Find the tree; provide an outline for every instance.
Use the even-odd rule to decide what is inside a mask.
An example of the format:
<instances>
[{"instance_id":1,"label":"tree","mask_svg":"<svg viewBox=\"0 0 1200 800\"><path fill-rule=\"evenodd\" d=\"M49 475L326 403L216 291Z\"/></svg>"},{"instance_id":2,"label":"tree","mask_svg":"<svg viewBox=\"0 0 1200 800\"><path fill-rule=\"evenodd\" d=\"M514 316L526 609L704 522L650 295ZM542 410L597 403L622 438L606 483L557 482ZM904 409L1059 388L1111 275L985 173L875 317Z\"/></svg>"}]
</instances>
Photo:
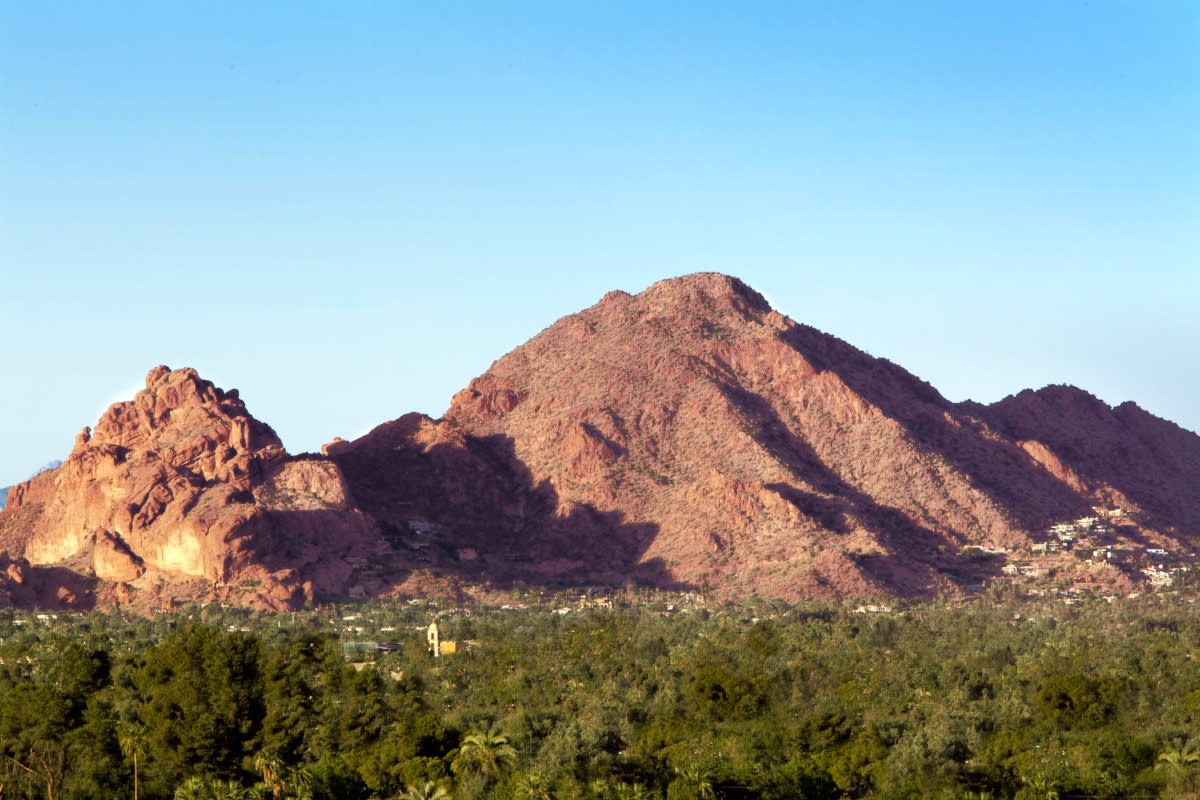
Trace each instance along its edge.
<instances>
[{"instance_id":1,"label":"tree","mask_svg":"<svg viewBox=\"0 0 1200 800\"><path fill-rule=\"evenodd\" d=\"M1060 800L1060 795L1053 779L1044 774L1039 774L1030 779L1022 789L1015 795L1020 800Z\"/></svg>"},{"instance_id":2,"label":"tree","mask_svg":"<svg viewBox=\"0 0 1200 800\"><path fill-rule=\"evenodd\" d=\"M145 727L135 723L121 723L118 730L118 739L122 754L133 761L134 795L134 800L139 800L139 759L144 757L147 752L148 745Z\"/></svg>"},{"instance_id":3,"label":"tree","mask_svg":"<svg viewBox=\"0 0 1200 800\"><path fill-rule=\"evenodd\" d=\"M173 796L175 800L209 800L209 795L207 783L204 779L198 776L192 776L185 781L176 788Z\"/></svg>"},{"instance_id":4,"label":"tree","mask_svg":"<svg viewBox=\"0 0 1200 800\"><path fill-rule=\"evenodd\" d=\"M147 652L128 677L138 717L146 728L149 745L145 760L155 768L146 774L148 788L154 778L160 795L165 787L179 785L187 775L201 774L226 779L240 778L248 744L258 732L263 715L262 685L259 670L260 647L257 640L247 635L196 627L179 632Z\"/></svg>"},{"instance_id":5,"label":"tree","mask_svg":"<svg viewBox=\"0 0 1200 800\"><path fill-rule=\"evenodd\" d=\"M616 786L616 800L650 800L655 796L643 783L621 783Z\"/></svg>"},{"instance_id":6,"label":"tree","mask_svg":"<svg viewBox=\"0 0 1200 800\"><path fill-rule=\"evenodd\" d=\"M247 789L236 781L232 780L214 780L209 783L208 788L209 795L210 800L246 800L250 795Z\"/></svg>"},{"instance_id":7,"label":"tree","mask_svg":"<svg viewBox=\"0 0 1200 800\"><path fill-rule=\"evenodd\" d=\"M312 780L311 772L303 766L290 767L284 764L274 751L266 750L257 754L254 763L255 771L262 774L262 784L276 800L286 797L303 798L311 796Z\"/></svg>"},{"instance_id":8,"label":"tree","mask_svg":"<svg viewBox=\"0 0 1200 800\"><path fill-rule=\"evenodd\" d=\"M95 700L99 692L110 684L110 665L108 655L104 650L92 650L75 643L56 642L41 649L33 670L10 686L0 685L0 761L16 779L32 784L39 784L47 800L57 800L72 768L80 761L89 760L104 737L89 722L103 722ZM89 753L88 759L79 758L85 751ZM68 755L73 748L75 759Z\"/></svg>"},{"instance_id":9,"label":"tree","mask_svg":"<svg viewBox=\"0 0 1200 800\"><path fill-rule=\"evenodd\" d=\"M246 800L253 796L245 787L233 780L208 779L200 776L192 776L176 788L173 796L174 800Z\"/></svg>"},{"instance_id":10,"label":"tree","mask_svg":"<svg viewBox=\"0 0 1200 800\"><path fill-rule=\"evenodd\" d=\"M260 751L255 757L254 764L255 771L262 774L262 782L271 792L273 797L277 799L281 797L284 791L283 766L277 755L272 750Z\"/></svg>"},{"instance_id":11,"label":"tree","mask_svg":"<svg viewBox=\"0 0 1200 800\"><path fill-rule=\"evenodd\" d=\"M30 746L21 756L4 755L10 765L44 784L47 800L56 800L58 790L64 778L66 770L66 758L65 749L59 744L39 742Z\"/></svg>"},{"instance_id":12,"label":"tree","mask_svg":"<svg viewBox=\"0 0 1200 800\"><path fill-rule=\"evenodd\" d=\"M424 784L411 786L400 796L400 800L450 800L451 796L445 788L433 782L425 782Z\"/></svg>"},{"instance_id":13,"label":"tree","mask_svg":"<svg viewBox=\"0 0 1200 800\"><path fill-rule=\"evenodd\" d=\"M693 766L681 770L677 770L678 776L668 787L668 799L673 800L677 798L689 798L693 800L715 800L715 792L712 781L709 775L699 768Z\"/></svg>"},{"instance_id":14,"label":"tree","mask_svg":"<svg viewBox=\"0 0 1200 800\"><path fill-rule=\"evenodd\" d=\"M1157 759L1158 765L1169 771L1174 781L1186 787L1186 791L1190 794L1195 794L1195 783L1194 776L1197 764L1200 764L1200 745L1196 742L1184 742L1180 740L1176 740L1173 746L1160 753Z\"/></svg>"},{"instance_id":15,"label":"tree","mask_svg":"<svg viewBox=\"0 0 1200 800\"><path fill-rule=\"evenodd\" d=\"M464 737L451 762L451 769L456 775L465 774L477 774L489 781L494 781L515 767L517 760L517 753L509 743L508 737L499 731L498 726L493 725L486 732L474 731Z\"/></svg>"},{"instance_id":16,"label":"tree","mask_svg":"<svg viewBox=\"0 0 1200 800\"><path fill-rule=\"evenodd\" d=\"M313 779L310 771L304 764L285 769L285 789L290 797L300 800L311 800Z\"/></svg>"},{"instance_id":17,"label":"tree","mask_svg":"<svg viewBox=\"0 0 1200 800\"><path fill-rule=\"evenodd\" d=\"M551 792L549 782L542 773L534 771L526 774L519 779L516 789L516 797L520 800L554 800Z\"/></svg>"}]
</instances>

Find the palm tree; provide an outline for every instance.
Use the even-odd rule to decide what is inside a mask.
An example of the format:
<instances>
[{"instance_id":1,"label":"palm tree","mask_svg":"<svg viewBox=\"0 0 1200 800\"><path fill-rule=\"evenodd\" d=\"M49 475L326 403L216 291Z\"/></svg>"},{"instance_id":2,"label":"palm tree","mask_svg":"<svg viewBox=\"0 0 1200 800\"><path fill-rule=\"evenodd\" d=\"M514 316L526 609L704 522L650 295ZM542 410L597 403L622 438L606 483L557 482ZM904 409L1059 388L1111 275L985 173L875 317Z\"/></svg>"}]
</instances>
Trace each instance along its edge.
<instances>
[{"instance_id":1,"label":"palm tree","mask_svg":"<svg viewBox=\"0 0 1200 800\"><path fill-rule=\"evenodd\" d=\"M209 795L207 782L202 778L198 776L194 776L189 778L182 784L176 788L173 796L175 800L209 800Z\"/></svg>"},{"instance_id":2,"label":"palm tree","mask_svg":"<svg viewBox=\"0 0 1200 800\"><path fill-rule=\"evenodd\" d=\"M211 800L244 800L247 796L247 790L237 782L233 780L222 781L218 780L213 780L208 785L208 792L207 797Z\"/></svg>"},{"instance_id":3,"label":"palm tree","mask_svg":"<svg viewBox=\"0 0 1200 800\"><path fill-rule=\"evenodd\" d=\"M485 732L473 731L463 738L451 764L452 771L457 775L461 773L479 774L488 781L495 780L516 766L517 754L514 748L509 744L508 737L500 732L499 726L493 725Z\"/></svg>"},{"instance_id":4,"label":"palm tree","mask_svg":"<svg viewBox=\"0 0 1200 800\"><path fill-rule=\"evenodd\" d=\"M693 766L678 771L679 777L694 789L696 797L702 800L715 800L716 795L710 777L700 769Z\"/></svg>"},{"instance_id":5,"label":"palm tree","mask_svg":"<svg viewBox=\"0 0 1200 800\"><path fill-rule=\"evenodd\" d=\"M193 776L175 789L174 800L246 800L250 795L246 788L234 780L207 779L199 776Z\"/></svg>"},{"instance_id":6,"label":"palm tree","mask_svg":"<svg viewBox=\"0 0 1200 800\"><path fill-rule=\"evenodd\" d=\"M1158 755L1157 761L1172 773L1178 782L1186 784L1188 792L1194 793L1195 789L1194 773L1196 764L1200 763L1200 745L1196 742L1185 742L1177 739L1174 746L1165 750Z\"/></svg>"},{"instance_id":7,"label":"palm tree","mask_svg":"<svg viewBox=\"0 0 1200 800\"><path fill-rule=\"evenodd\" d=\"M272 750L265 750L260 752L255 756L254 767L255 771L262 774L262 782L271 792L273 797L277 800L282 797L285 787L283 776L283 766L277 754Z\"/></svg>"},{"instance_id":8,"label":"palm tree","mask_svg":"<svg viewBox=\"0 0 1200 800\"><path fill-rule=\"evenodd\" d=\"M1035 800L1060 800L1060 796L1056 788L1053 780L1044 774L1039 774L1031 780L1027 782L1026 788L1030 791L1025 794Z\"/></svg>"},{"instance_id":9,"label":"palm tree","mask_svg":"<svg viewBox=\"0 0 1200 800\"><path fill-rule=\"evenodd\" d=\"M433 782L427 782L419 786L415 785L411 786L400 796L400 800L451 800L451 795L445 788Z\"/></svg>"},{"instance_id":10,"label":"palm tree","mask_svg":"<svg viewBox=\"0 0 1200 800\"><path fill-rule=\"evenodd\" d=\"M519 780L516 796L521 800L553 800L553 796L547 779L539 772L534 771L527 774Z\"/></svg>"},{"instance_id":11,"label":"palm tree","mask_svg":"<svg viewBox=\"0 0 1200 800\"><path fill-rule=\"evenodd\" d=\"M592 797L596 800L607 800L612 794L608 785L603 779L595 779L589 783L589 790Z\"/></svg>"},{"instance_id":12,"label":"palm tree","mask_svg":"<svg viewBox=\"0 0 1200 800\"><path fill-rule=\"evenodd\" d=\"M268 749L258 753L255 758L254 769L262 775L262 784L275 800L287 797L303 800L311 796L312 775L308 768L302 765L295 767L287 767L274 751Z\"/></svg>"},{"instance_id":13,"label":"palm tree","mask_svg":"<svg viewBox=\"0 0 1200 800\"><path fill-rule=\"evenodd\" d=\"M284 790L289 796L298 800L311 800L312 776L311 771L305 765L300 765L290 768L286 768L283 783Z\"/></svg>"},{"instance_id":14,"label":"palm tree","mask_svg":"<svg viewBox=\"0 0 1200 800\"><path fill-rule=\"evenodd\" d=\"M139 800L139 759L147 754L148 741L145 727L139 724L131 723L120 723L118 730L118 742L123 756L133 759L133 800Z\"/></svg>"},{"instance_id":15,"label":"palm tree","mask_svg":"<svg viewBox=\"0 0 1200 800\"><path fill-rule=\"evenodd\" d=\"M638 783L620 783L617 787L616 794L617 800L649 800L651 794L644 784Z\"/></svg>"}]
</instances>

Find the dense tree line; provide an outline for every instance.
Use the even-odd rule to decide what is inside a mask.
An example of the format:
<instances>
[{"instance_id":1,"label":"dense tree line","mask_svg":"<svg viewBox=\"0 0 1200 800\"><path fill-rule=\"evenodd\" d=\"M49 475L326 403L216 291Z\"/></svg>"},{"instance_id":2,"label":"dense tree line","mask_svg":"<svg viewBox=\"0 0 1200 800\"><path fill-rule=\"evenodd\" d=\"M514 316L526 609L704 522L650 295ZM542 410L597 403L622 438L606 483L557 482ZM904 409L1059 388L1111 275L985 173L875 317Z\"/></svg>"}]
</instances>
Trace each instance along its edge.
<instances>
[{"instance_id":1,"label":"dense tree line","mask_svg":"<svg viewBox=\"0 0 1200 800\"><path fill-rule=\"evenodd\" d=\"M888 613L859 613L833 606L698 609L668 615L651 605L560 614L544 610L487 611L441 616L444 638L476 643L438 660L427 654L421 631L430 610L377 604L356 610L364 626L384 627L405 646L362 665L346 661L340 609L277 618L234 610L194 609L153 620L96 614L47 621L0 611L0 799L14 798L391 798L859 798L1195 798L1200 775L1200 627L1192 607L1164 597L1074 606L979 602L962 606L916 605Z\"/></svg>"}]
</instances>

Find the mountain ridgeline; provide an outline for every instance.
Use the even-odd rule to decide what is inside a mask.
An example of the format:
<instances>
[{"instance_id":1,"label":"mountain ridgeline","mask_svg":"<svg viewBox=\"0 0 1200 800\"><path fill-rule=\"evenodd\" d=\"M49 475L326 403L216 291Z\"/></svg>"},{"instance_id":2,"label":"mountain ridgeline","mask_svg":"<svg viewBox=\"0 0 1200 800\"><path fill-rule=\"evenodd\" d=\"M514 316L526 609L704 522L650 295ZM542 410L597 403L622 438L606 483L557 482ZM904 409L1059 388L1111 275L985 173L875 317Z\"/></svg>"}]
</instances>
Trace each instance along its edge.
<instances>
[{"instance_id":1,"label":"mountain ridgeline","mask_svg":"<svg viewBox=\"0 0 1200 800\"><path fill-rule=\"evenodd\" d=\"M65 464L14 488L0 519L0 545L21 578L0 579L0 601L149 605L206 598L283 609L326 598L416 592L437 582L479 586L647 585L730 597L825 598L963 595L994 583L1046 576L1075 590L1139 591L1190 564L1200 525L1200 437L1128 403L1114 408L1071 386L1025 391L992 405L953 403L906 370L782 315L736 277L696 274L659 282L636 296L614 291L588 310L565 317L501 359L456 396L442 420L408 413L353 441L334 440L320 455L288 456L269 427L250 416L236 393L219 390L190 370L154 369L136 399L111 407L93 431L84 431Z\"/></svg>"}]
</instances>

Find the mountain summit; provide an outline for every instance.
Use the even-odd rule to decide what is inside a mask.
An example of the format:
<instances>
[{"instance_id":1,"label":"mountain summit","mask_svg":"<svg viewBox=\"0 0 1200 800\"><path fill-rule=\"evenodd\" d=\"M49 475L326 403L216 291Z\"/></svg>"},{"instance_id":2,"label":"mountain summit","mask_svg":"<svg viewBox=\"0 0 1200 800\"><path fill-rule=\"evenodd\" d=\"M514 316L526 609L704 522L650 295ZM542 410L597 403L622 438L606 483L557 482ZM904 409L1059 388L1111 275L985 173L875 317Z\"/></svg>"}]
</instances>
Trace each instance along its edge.
<instances>
[{"instance_id":1,"label":"mountain summit","mask_svg":"<svg viewBox=\"0 0 1200 800\"><path fill-rule=\"evenodd\" d=\"M573 582L634 580L714 589L726 595L798 598L959 592L997 575L1004 559L977 556L1029 548L1045 540L1049 525L1092 515L1094 506L1117 509L1140 522L1135 535L1174 550L1188 546L1178 535L1194 519L1173 491L1184 484L1200 485L1200 439L1178 428L1165 433L1143 414L1141 429L1124 424L1118 415L1090 422L1106 432L1113 460L1120 460L1119 440L1131 451L1174 454L1160 466L1177 476L1155 487L1150 477L1131 485L1129 471L1106 468L1102 452L1073 467L1057 414L1050 408L1020 414L1010 401L994 408L953 403L903 369L775 312L762 296L734 277L708 273L661 281L635 296L613 291L592 308L564 318L498 361L456 397L443 420L408 416L331 451L366 511L393 525L404 523L396 516L419 515L463 547L471 561L457 565L476 575Z\"/></svg>"},{"instance_id":2,"label":"mountain summit","mask_svg":"<svg viewBox=\"0 0 1200 800\"><path fill-rule=\"evenodd\" d=\"M249 415L236 392L223 392L190 370L154 369L134 400L112 406L91 432L85 429L65 464L14 488L0 517L0 546L22 577L36 567L70 570L93 579L101 602L128 602L130 594L211 597L276 608L347 594L419 591L423 580L447 578L494 585L651 585L740 597L817 598L960 595L993 581L1032 575L1108 591L1131 591L1159 580L1192 557L1200 516L1200 437L1128 404L1113 408L1078 389L1063 386L1023 392L995 404L953 403L906 370L775 312L762 296L736 278L706 272L662 281L635 295L612 291L589 309L563 318L495 363L456 396L442 420L408 413L351 442L335 440L319 455L289 457L270 428Z\"/></svg>"}]
</instances>

